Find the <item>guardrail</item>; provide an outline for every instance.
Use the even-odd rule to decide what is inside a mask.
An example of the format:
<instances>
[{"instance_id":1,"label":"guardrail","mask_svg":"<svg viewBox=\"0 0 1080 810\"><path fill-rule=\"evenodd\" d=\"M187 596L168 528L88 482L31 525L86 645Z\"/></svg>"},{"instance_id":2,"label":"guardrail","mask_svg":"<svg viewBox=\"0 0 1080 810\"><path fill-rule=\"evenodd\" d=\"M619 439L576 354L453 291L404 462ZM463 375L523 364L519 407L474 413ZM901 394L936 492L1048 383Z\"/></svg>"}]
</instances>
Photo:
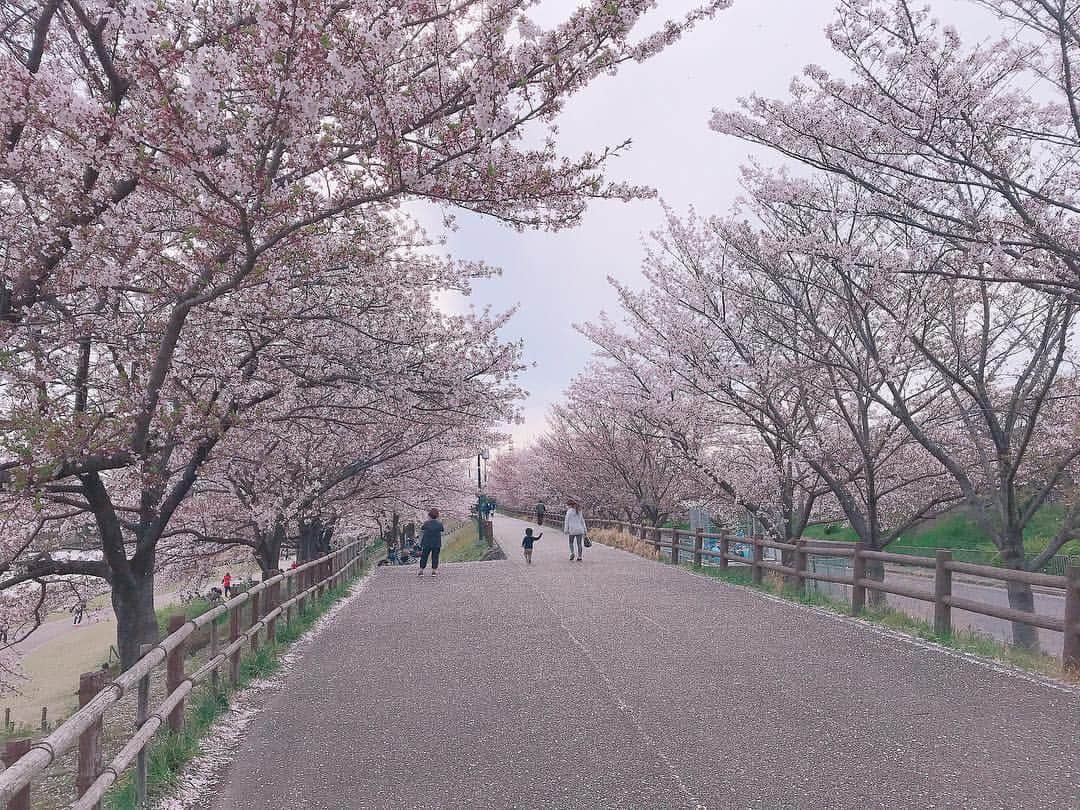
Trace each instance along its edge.
<instances>
[{"instance_id":1,"label":"guardrail","mask_svg":"<svg viewBox=\"0 0 1080 810\"><path fill-rule=\"evenodd\" d=\"M98 809L102 798L132 764L136 765L136 789L140 806L145 806L147 781L146 748L157 731L164 725L177 732L184 726L184 702L195 686L206 681L217 682L220 670L227 664L231 683L239 682L241 656L245 645L258 650L260 631L268 639L274 639L279 618L291 623L294 611L302 612L308 599L322 594L358 573L370 547L358 541L264 581L190 620L181 614L171 617L168 635L156 645L146 645L138 662L109 683L103 671L84 674L80 680L79 696L80 708L46 737L35 741L29 739L8 741L3 757L6 767L0 773L0 809L29 810L31 783L60 757L78 746L76 800L68 806L72 810ZM137 689L136 725L132 735L108 764L103 764L103 721L107 713L133 689ZM210 628L210 659L191 674L185 674L186 641L200 628ZM166 672L166 695L152 712L149 706L150 676L164 664ZM217 620L229 616L227 643L222 647ZM250 603L249 621L244 623L242 608Z\"/></svg>"},{"instance_id":2,"label":"guardrail","mask_svg":"<svg viewBox=\"0 0 1080 810\"><path fill-rule=\"evenodd\" d=\"M732 563L749 567L754 584L760 584L766 570L791 578L794 587L801 591L809 581L822 581L852 586L851 613L857 616L865 607L867 591L878 591L934 604L934 631L943 635L952 631L952 608L1064 633L1062 664L1067 669L1080 669L1080 565L1070 565L1062 576L954 561L949 550L938 550L934 559L872 550L859 543L803 539L790 544L759 537L735 537L722 533L690 532L606 519L592 519L589 525L636 535L643 542L651 544L655 552L670 551L672 564L679 564L684 555L696 565L713 564L724 570ZM1025 612L952 595L953 573L971 575L1001 582L1020 582L1062 592L1065 602L1064 617ZM932 589L924 590L866 578L866 564L868 560L932 570ZM850 558L852 562L851 576L809 570L808 559L813 556ZM792 565L764 560L765 548L791 553ZM732 553L730 546L737 543L751 547L751 558ZM543 525L562 526L562 515L544 514ZM524 519L535 520L535 512L517 511ZM705 546L705 540L716 541L716 550Z\"/></svg>"}]
</instances>

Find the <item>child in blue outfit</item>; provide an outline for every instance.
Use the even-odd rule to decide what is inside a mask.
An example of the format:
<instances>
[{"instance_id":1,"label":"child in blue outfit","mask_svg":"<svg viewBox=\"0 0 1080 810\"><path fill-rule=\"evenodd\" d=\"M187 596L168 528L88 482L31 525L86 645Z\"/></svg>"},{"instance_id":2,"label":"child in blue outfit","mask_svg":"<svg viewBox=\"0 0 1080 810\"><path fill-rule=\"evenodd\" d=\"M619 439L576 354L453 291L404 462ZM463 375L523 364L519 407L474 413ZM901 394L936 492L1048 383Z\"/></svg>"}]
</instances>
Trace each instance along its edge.
<instances>
[{"instance_id":1,"label":"child in blue outfit","mask_svg":"<svg viewBox=\"0 0 1080 810\"><path fill-rule=\"evenodd\" d=\"M534 537L532 528L527 528L522 543L523 551L527 564L531 565L534 542L543 536L542 532Z\"/></svg>"}]
</instances>

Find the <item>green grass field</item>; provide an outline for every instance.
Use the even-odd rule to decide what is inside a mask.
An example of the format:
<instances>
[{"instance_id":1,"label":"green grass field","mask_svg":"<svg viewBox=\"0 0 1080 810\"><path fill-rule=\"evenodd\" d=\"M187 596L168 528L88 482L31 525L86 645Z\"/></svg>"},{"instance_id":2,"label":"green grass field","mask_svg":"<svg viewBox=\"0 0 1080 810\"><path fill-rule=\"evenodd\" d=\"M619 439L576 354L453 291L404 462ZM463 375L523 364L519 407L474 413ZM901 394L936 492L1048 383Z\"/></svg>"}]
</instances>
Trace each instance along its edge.
<instances>
[{"instance_id":1,"label":"green grass field","mask_svg":"<svg viewBox=\"0 0 1080 810\"><path fill-rule=\"evenodd\" d=\"M995 555L997 551L991 539L975 522L966 510L957 510L946 515L924 522L899 538L892 544L893 548L931 551L938 548L971 551ZM1055 505L1047 505L1037 513L1025 532L1025 545L1028 553L1037 553L1046 547L1061 524L1062 507ZM855 542L858 538L854 531L844 523L811 526L803 533L806 537ZM1074 540L1066 544L1058 554L1080 556L1080 540Z\"/></svg>"},{"instance_id":2,"label":"green grass field","mask_svg":"<svg viewBox=\"0 0 1080 810\"><path fill-rule=\"evenodd\" d=\"M478 536L478 529L475 520L468 520L463 523L445 538L440 556L440 562L462 562L482 560L491 550L485 541L480 540Z\"/></svg>"}]
</instances>

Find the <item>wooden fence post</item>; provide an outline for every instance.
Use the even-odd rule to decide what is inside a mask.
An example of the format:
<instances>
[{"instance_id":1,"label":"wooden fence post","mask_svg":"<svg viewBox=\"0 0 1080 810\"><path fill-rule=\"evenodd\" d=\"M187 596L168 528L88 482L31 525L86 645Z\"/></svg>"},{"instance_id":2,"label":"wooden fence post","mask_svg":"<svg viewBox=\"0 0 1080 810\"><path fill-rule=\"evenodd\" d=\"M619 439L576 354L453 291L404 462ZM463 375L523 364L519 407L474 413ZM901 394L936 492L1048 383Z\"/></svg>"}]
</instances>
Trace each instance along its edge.
<instances>
[{"instance_id":1,"label":"wooden fence post","mask_svg":"<svg viewBox=\"0 0 1080 810\"><path fill-rule=\"evenodd\" d=\"M763 569L761 566L763 559L763 547L760 542L761 538L758 536L753 536L749 538L752 544L752 582L755 584L761 584L763 577Z\"/></svg>"},{"instance_id":2,"label":"wooden fence post","mask_svg":"<svg viewBox=\"0 0 1080 810\"><path fill-rule=\"evenodd\" d=\"M11 739L6 741L4 749L3 760L5 766L10 767L17 760L30 751L32 741L28 738L22 739ZM30 810L30 784L23 788L8 801L7 810Z\"/></svg>"},{"instance_id":3,"label":"wooden fence post","mask_svg":"<svg viewBox=\"0 0 1080 810\"><path fill-rule=\"evenodd\" d=\"M679 532L677 528L673 528L672 531L671 556L671 561L673 565L679 565L679 556L680 552L679 545Z\"/></svg>"},{"instance_id":4,"label":"wooden fence post","mask_svg":"<svg viewBox=\"0 0 1080 810\"><path fill-rule=\"evenodd\" d=\"M235 643L240 636L240 626L242 606L236 606L230 612L230 644ZM241 653L240 649L235 649L231 655L230 668L230 678L231 682L234 686L238 684L240 679L240 663Z\"/></svg>"},{"instance_id":5,"label":"wooden fence post","mask_svg":"<svg viewBox=\"0 0 1080 810\"><path fill-rule=\"evenodd\" d=\"M653 527L652 534L652 543L657 559L660 557L661 545L661 531L659 527ZM642 524L644 533L648 531L644 524Z\"/></svg>"},{"instance_id":6,"label":"wooden fence post","mask_svg":"<svg viewBox=\"0 0 1080 810\"><path fill-rule=\"evenodd\" d=\"M939 548L936 552L936 560L934 586L934 630L937 635L944 636L951 633L951 607L947 601L947 597L951 596L952 588L952 573L947 566L952 559L952 551Z\"/></svg>"},{"instance_id":7,"label":"wooden fence post","mask_svg":"<svg viewBox=\"0 0 1080 810\"><path fill-rule=\"evenodd\" d=\"M147 808L148 779L147 746L143 746L137 754L136 759L136 772L135 780L137 808ZM137 729L141 727L149 717L150 671L139 680L137 695L136 718L135 724ZM152 645L146 644L140 646L140 658L146 655L152 649Z\"/></svg>"},{"instance_id":8,"label":"wooden fence post","mask_svg":"<svg viewBox=\"0 0 1080 810\"><path fill-rule=\"evenodd\" d=\"M166 693L170 695L184 682L184 662L186 647L186 642L182 641L168 654L166 662ZM168 726L172 732L178 732L182 730L184 722L184 705L185 701L181 700L168 716ZM183 627L187 620L185 614L176 614L170 617L167 630L170 635Z\"/></svg>"},{"instance_id":9,"label":"wooden fence post","mask_svg":"<svg viewBox=\"0 0 1080 810\"><path fill-rule=\"evenodd\" d=\"M861 542L855 544L852 560L852 571L853 583L851 607L851 614L856 617L862 612L865 606L866 594L866 587L860 584L865 578L865 558L861 555L866 546Z\"/></svg>"},{"instance_id":10,"label":"wooden fence post","mask_svg":"<svg viewBox=\"0 0 1080 810\"><path fill-rule=\"evenodd\" d=\"M102 722L100 717L79 736L76 785L76 797L83 796L100 774L102 767ZM101 669L80 675L78 698L80 708L84 707L100 692L104 685L106 672Z\"/></svg>"},{"instance_id":11,"label":"wooden fence post","mask_svg":"<svg viewBox=\"0 0 1080 810\"><path fill-rule=\"evenodd\" d=\"M277 591L280 583L275 583L268 588L268 596L267 613L271 612L276 609L278 604ZM267 632L267 643L272 645L276 640L276 618L272 618L268 621Z\"/></svg>"},{"instance_id":12,"label":"wooden fence post","mask_svg":"<svg viewBox=\"0 0 1080 810\"><path fill-rule=\"evenodd\" d=\"M805 541L801 538L796 543L797 547L795 553L795 585L800 593L804 593L806 581L807 559L807 553L805 549Z\"/></svg>"},{"instance_id":13,"label":"wooden fence post","mask_svg":"<svg viewBox=\"0 0 1080 810\"><path fill-rule=\"evenodd\" d=\"M1066 669L1075 670L1080 670L1080 565L1070 565L1066 571L1066 597L1064 627L1063 665Z\"/></svg>"},{"instance_id":14,"label":"wooden fence post","mask_svg":"<svg viewBox=\"0 0 1080 810\"><path fill-rule=\"evenodd\" d=\"M695 567L700 567L703 561L702 557L703 547L703 529L699 527L695 530L694 545L694 554L693 559Z\"/></svg>"},{"instance_id":15,"label":"wooden fence post","mask_svg":"<svg viewBox=\"0 0 1080 810\"><path fill-rule=\"evenodd\" d=\"M251 606L249 630L255 626L261 618L260 609L260 600L261 592L256 591L251 597ZM252 651L257 651L259 646L259 637L258 630L252 633L250 642Z\"/></svg>"},{"instance_id":16,"label":"wooden fence post","mask_svg":"<svg viewBox=\"0 0 1080 810\"><path fill-rule=\"evenodd\" d=\"M210 624L210 656L211 660L217 657L219 650L219 639L218 622L215 618ZM219 683L219 673L216 666L212 671L210 676L212 688L216 690Z\"/></svg>"},{"instance_id":17,"label":"wooden fence post","mask_svg":"<svg viewBox=\"0 0 1080 810\"><path fill-rule=\"evenodd\" d=\"M728 569L729 565L728 555L730 548L729 538L726 534L722 532L719 541L720 560L719 567L723 570Z\"/></svg>"}]
</instances>

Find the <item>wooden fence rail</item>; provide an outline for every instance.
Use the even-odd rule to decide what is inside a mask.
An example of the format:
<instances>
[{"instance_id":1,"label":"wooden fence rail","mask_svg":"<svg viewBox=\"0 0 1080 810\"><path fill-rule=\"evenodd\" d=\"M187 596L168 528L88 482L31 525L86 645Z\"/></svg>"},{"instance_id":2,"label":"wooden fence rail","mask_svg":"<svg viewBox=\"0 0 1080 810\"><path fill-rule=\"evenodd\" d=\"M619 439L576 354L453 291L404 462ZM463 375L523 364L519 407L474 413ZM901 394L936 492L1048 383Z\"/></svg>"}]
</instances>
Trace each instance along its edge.
<instances>
[{"instance_id":1,"label":"wooden fence rail","mask_svg":"<svg viewBox=\"0 0 1080 810\"><path fill-rule=\"evenodd\" d=\"M247 644L257 649L260 631L270 640L278 619L303 610L307 599L319 595L356 575L366 560L368 547L359 541L258 584L192 619L180 615L171 617L168 635L156 645L145 647L137 663L110 682L104 682L104 672L89 673L80 680L80 708L50 734L39 740L12 740L7 743L0 772L0 809L17 810L28 808L32 781L63 755L78 745L77 796L70 810L95 810L108 790L133 763L138 763L136 791L145 802L146 784L145 752L153 736L165 724L174 732L184 728L184 702L196 685L218 678L218 671L226 666L232 684L240 678L240 655ZM102 766L101 728L106 714L133 688L139 689L135 731L110 762ZM185 673L185 647L192 633L209 626L211 635L211 659L189 675ZM152 712L148 706L150 676L164 664L166 668L166 696ZM216 621L229 615L229 641L224 647L218 644ZM243 606L251 604L250 621L244 622ZM282 602L279 598L283 582L290 597Z\"/></svg>"},{"instance_id":2,"label":"wooden fence rail","mask_svg":"<svg viewBox=\"0 0 1080 810\"><path fill-rule=\"evenodd\" d=\"M668 549L673 563L678 564L685 554L691 557L695 565L714 564L725 569L732 563L751 567L753 583L761 583L765 570L791 578L796 588L803 588L807 581L822 581L852 587L851 612L856 616L864 609L867 591L876 591L933 603L935 632L944 634L952 631L951 612L953 608L1063 633L1063 667L1080 671L1080 566L1068 565L1065 575L1055 575L953 561L949 551L940 549L934 559L866 549L863 544L809 539L801 539L794 543L782 543L758 536L738 537L722 533L689 532L678 529L663 529L619 520L593 519L589 522L592 527L617 530L650 543L656 553ZM1064 618L1026 612L952 595L952 579L956 573L1002 582L1019 582L1061 592L1065 602ZM933 570L932 584L926 591L866 577L866 565L870 561ZM808 569L808 557L845 557L851 560L851 575L818 572ZM793 553L794 565L764 560L765 548ZM562 527L563 514L544 513L543 525ZM751 547L751 558L732 553L730 547L735 542ZM515 511L522 519L535 520L535 512ZM717 549L705 547L705 540L716 540Z\"/></svg>"}]
</instances>

